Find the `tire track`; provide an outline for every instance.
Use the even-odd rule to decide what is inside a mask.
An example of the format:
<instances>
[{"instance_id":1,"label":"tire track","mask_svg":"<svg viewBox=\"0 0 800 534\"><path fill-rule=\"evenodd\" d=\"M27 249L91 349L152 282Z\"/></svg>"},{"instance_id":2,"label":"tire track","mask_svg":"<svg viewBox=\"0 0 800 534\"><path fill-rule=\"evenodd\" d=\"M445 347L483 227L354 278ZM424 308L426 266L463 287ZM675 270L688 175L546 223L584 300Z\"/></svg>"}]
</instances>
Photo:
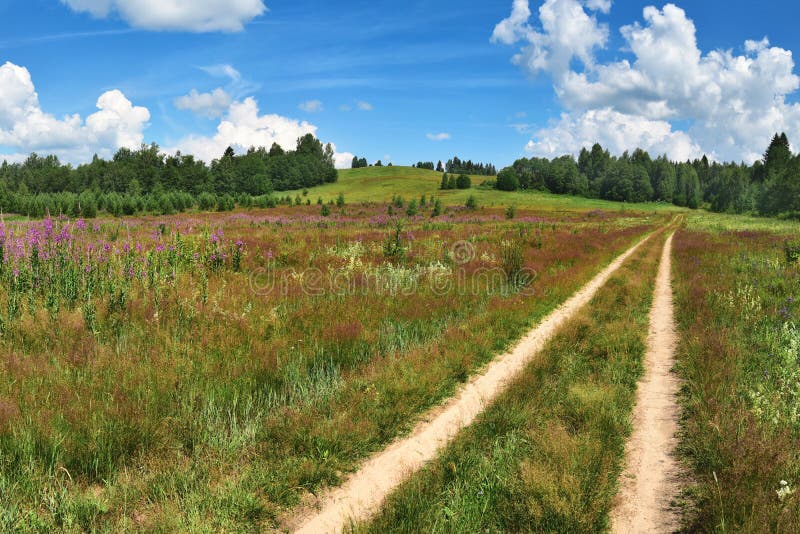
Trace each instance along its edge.
<instances>
[{"instance_id":1,"label":"tire track","mask_svg":"<svg viewBox=\"0 0 800 534\"><path fill-rule=\"evenodd\" d=\"M672 371L677 340L675 329L671 274L672 235L666 241L657 277L653 302L650 314L650 324L645 361L645 373L639 384L636 405L633 415L633 432L626 446L626 466L620 480L620 489L615 507L611 514L612 532L622 534L660 532L676 532L680 527L680 515L672 506L673 500L679 496L681 471L676 456L679 408L677 402L679 383L677 376Z\"/></svg>"},{"instance_id":2,"label":"tire track","mask_svg":"<svg viewBox=\"0 0 800 534\"><path fill-rule=\"evenodd\" d=\"M657 232L647 236L616 259L574 295L549 315L536 327L523 337L513 350L496 358L482 372L475 376L444 404L427 413L409 436L399 439L380 452L367 459L360 469L349 477L342 486L330 490L321 496L318 509L294 518L286 527L296 533L311 533L338 532L357 521L366 520L377 512L389 493L430 460L464 428L471 424L474 420L536 356L564 323L592 299L595 294L624 262Z\"/></svg>"}]
</instances>

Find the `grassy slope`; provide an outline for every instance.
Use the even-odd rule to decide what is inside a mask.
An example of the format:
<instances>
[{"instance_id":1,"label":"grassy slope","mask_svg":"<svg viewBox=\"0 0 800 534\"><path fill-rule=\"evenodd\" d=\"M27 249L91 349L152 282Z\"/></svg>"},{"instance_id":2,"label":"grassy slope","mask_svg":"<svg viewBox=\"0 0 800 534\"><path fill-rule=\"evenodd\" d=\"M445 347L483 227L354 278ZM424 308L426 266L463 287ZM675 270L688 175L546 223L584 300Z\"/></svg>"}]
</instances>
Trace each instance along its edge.
<instances>
[{"instance_id":1,"label":"grassy slope","mask_svg":"<svg viewBox=\"0 0 800 534\"><path fill-rule=\"evenodd\" d=\"M344 194L348 202L385 202L391 200L393 196L398 195L408 200L425 195L429 197L436 196L446 205L463 205L470 194L475 195L480 206L497 206L534 207L540 209L569 210L588 210L595 209L616 210L624 206L631 209L646 211L668 211L681 209L670 205L652 203L640 204L629 204L538 192L506 192L477 188L481 183L492 178L484 176L472 176L473 189L469 190L455 190L443 191L439 190L442 174L437 172L406 167L371 167L369 168L340 170L338 182L314 188L309 191L309 197L314 201L321 196L325 202L336 198L340 192Z\"/></svg>"}]
</instances>

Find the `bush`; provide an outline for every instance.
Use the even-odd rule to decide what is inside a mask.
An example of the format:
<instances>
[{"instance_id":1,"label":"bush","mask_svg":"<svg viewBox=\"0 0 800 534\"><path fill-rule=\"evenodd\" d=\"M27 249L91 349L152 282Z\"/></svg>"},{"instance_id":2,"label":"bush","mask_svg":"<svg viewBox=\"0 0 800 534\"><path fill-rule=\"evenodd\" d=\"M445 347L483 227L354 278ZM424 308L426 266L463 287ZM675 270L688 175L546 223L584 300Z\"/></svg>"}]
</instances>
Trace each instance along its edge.
<instances>
[{"instance_id":1,"label":"bush","mask_svg":"<svg viewBox=\"0 0 800 534\"><path fill-rule=\"evenodd\" d=\"M233 198L228 193L218 198L217 203L217 211L221 212L226 211L232 211L235 207L235 202Z\"/></svg>"},{"instance_id":2,"label":"bush","mask_svg":"<svg viewBox=\"0 0 800 534\"><path fill-rule=\"evenodd\" d=\"M787 241L784 244L784 249L786 260L788 264L792 264L800 261L800 242L794 243Z\"/></svg>"},{"instance_id":3,"label":"bush","mask_svg":"<svg viewBox=\"0 0 800 534\"><path fill-rule=\"evenodd\" d=\"M343 194L344 193L340 193L337 198L336 203L337 207L341 208L345 206L345 198Z\"/></svg>"},{"instance_id":4,"label":"bush","mask_svg":"<svg viewBox=\"0 0 800 534\"><path fill-rule=\"evenodd\" d=\"M395 223L395 228L389 235L384 245L384 256L388 259L396 261L401 260L406 252L402 241L402 229L403 231L402 221L398 219Z\"/></svg>"},{"instance_id":5,"label":"bush","mask_svg":"<svg viewBox=\"0 0 800 534\"><path fill-rule=\"evenodd\" d=\"M477 201L477 200L474 195L470 195L467 200L465 204L465 207L470 210L476 210L478 206Z\"/></svg>"},{"instance_id":6,"label":"bush","mask_svg":"<svg viewBox=\"0 0 800 534\"><path fill-rule=\"evenodd\" d=\"M418 214L418 209L416 200L411 200L408 205L408 207L406 211L407 216L412 217Z\"/></svg>"},{"instance_id":7,"label":"bush","mask_svg":"<svg viewBox=\"0 0 800 534\"><path fill-rule=\"evenodd\" d=\"M507 219L512 220L515 218L516 214L516 210L514 206L508 206L505 213Z\"/></svg>"},{"instance_id":8,"label":"bush","mask_svg":"<svg viewBox=\"0 0 800 534\"><path fill-rule=\"evenodd\" d=\"M330 207L327 205L322 205L321 210L321 216L326 217L330 216L331 212Z\"/></svg>"},{"instance_id":9,"label":"bush","mask_svg":"<svg viewBox=\"0 0 800 534\"><path fill-rule=\"evenodd\" d=\"M471 180L469 176L465 174L460 174L456 180L456 185L457 189L465 190L471 188Z\"/></svg>"},{"instance_id":10,"label":"bush","mask_svg":"<svg viewBox=\"0 0 800 534\"><path fill-rule=\"evenodd\" d=\"M498 175L495 185L496 189L503 191L516 191L520 186L519 178L516 172L513 168L504 168Z\"/></svg>"},{"instance_id":11,"label":"bush","mask_svg":"<svg viewBox=\"0 0 800 534\"><path fill-rule=\"evenodd\" d=\"M198 198L198 206L201 211L209 211L213 209L217 206L217 198L213 193L205 192L200 194Z\"/></svg>"},{"instance_id":12,"label":"bush","mask_svg":"<svg viewBox=\"0 0 800 534\"><path fill-rule=\"evenodd\" d=\"M441 202L438 198L434 200L432 212L430 217L436 217L441 215L442 211L442 206Z\"/></svg>"},{"instance_id":13,"label":"bush","mask_svg":"<svg viewBox=\"0 0 800 534\"><path fill-rule=\"evenodd\" d=\"M511 285L517 287L527 284L530 280L524 269L524 240L520 238L515 238L510 240L501 242L500 252L502 269L506 277L507 282Z\"/></svg>"},{"instance_id":14,"label":"bush","mask_svg":"<svg viewBox=\"0 0 800 534\"><path fill-rule=\"evenodd\" d=\"M175 213L175 208L171 200L169 195L164 194L159 197L158 201L160 214L165 215L171 215Z\"/></svg>"}]
</instances>

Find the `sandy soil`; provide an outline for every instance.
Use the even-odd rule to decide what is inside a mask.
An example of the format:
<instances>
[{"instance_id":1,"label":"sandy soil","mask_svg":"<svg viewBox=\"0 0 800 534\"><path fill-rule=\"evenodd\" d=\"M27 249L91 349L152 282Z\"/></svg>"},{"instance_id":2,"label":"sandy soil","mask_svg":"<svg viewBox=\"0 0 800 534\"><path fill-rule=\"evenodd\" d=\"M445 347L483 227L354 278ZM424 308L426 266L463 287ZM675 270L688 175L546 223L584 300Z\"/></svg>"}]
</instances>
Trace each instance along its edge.
<instances>
[{"instance_id":1,"label":"sandy soil","mask_svg":"<svg viewBox=\"0 0 800 534\"><path fill-rule=\"evenodd\" d=\"M638 387L636 407L633 416L633 432L626 446L626 466L620 480L621 487L612 514L612 532L620 534L662 532L676 532L680 527L680 515L670 504L680 493L680 466L674 455L677 443L679 409L677 403L679 381L672 371L677 340L675 330L671 280L671 256L672 236L666 242L657 278L654 299L650 315L650 325L645 362L645 374Z\"/></svg>"},{"instance_id":2,"label":"sandy soil","mask_svg":"<svg viewBox=\"0 0 800 534\"><path fill-rule=\"evenodd\" d=\"M439 450L450 442L460 430L471 424L478 415L504 390L509 382L519 374L553 336L561 325L587 304L613 273L644 243L646 239L620 256L578 292L547 317L534 329L527 334L511 352L499 356L479 374L475 376L453 397L426 415L410 435L397 441L372 457L340 487L323 494L310 512L298 514L284 525L288 529L300 533L314 533L339 532L355 521L367 519L377 512L389 493L436 455Z\"/></svg>"}]
</instances>

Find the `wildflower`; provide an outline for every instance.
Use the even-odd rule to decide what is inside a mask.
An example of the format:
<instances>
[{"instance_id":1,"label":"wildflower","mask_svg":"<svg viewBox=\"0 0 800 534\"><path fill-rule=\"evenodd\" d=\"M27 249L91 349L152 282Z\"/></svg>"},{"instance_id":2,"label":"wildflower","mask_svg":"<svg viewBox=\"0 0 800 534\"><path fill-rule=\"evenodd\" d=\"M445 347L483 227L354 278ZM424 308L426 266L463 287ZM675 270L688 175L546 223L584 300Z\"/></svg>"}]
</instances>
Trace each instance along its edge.
<instances>
[{"instance_id":1,"label":"wildflower","mask_svg":"<svg viewBox=\"0 0 800 534\"><path fill-rule=\"evenodd\" d=\"M795 492L790 486L788 482L784 480L780 480L780 488L776 492L780 501L783 501L787 497L791 495Z\"/></svg>"},{"instance_id":2,"label":"wildflower","mask_svg":"<svg viewBox=\"0 0 800 534\"><path fill-rule=\"evenodd\" d=\"M86 223L83 218L79 218L75 223L75 228L82 231L86 229Z\"/></svg>"}]
</instances>

